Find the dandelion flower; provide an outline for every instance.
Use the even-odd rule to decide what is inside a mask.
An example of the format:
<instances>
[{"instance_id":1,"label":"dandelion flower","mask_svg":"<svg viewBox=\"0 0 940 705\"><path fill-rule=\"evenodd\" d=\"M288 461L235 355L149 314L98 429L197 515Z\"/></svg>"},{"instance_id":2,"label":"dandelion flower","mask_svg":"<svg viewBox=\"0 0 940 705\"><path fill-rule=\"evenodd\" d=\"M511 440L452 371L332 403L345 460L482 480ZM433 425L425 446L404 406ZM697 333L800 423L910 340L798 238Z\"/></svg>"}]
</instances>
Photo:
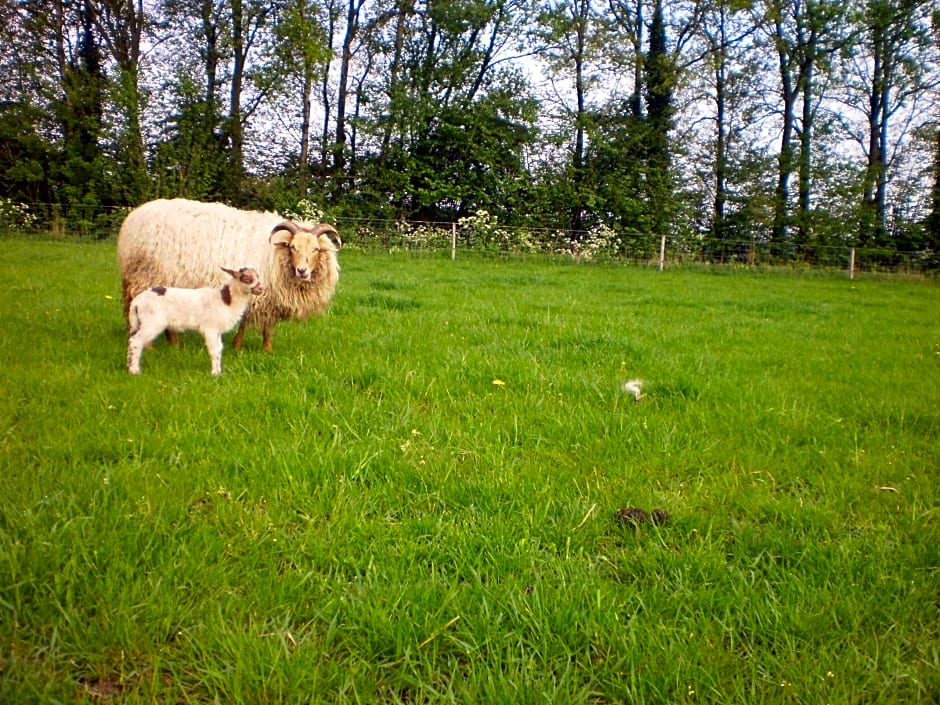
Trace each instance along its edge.
<instances>
[{"instance_id":1,"label":"dandelion flower","mask_svg":"<svg viewBox=\"0 0 940 705\"><path fill-rule=\"evenodd\" d=\"M506 385L506 382L500 379L494 379L492 382L493 385L498 387L502 387Z\"/></svg>"}]
</instances>

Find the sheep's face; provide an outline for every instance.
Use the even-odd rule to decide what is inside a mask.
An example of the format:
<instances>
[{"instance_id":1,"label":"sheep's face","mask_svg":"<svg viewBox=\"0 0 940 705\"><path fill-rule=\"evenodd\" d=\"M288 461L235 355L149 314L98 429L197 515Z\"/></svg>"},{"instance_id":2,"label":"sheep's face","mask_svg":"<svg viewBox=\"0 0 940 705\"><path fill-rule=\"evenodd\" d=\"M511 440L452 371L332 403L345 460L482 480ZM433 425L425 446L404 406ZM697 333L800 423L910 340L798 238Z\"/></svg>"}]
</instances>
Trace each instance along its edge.
<instances>
[{"instance_id":1,"label":"sheep's face","mask_svg":"<svg viewBox=\"0 0 940 705\"><path fill-rule=\"evenodd\" d=\"M285 252L293 275L299 280L310 281L319 270L325 265L328 258L333 257L341 242L337 232L332 226L325 224L311 226L285 221L274 228L269 238L271 243Z\"/></svg>"}]
</instances>

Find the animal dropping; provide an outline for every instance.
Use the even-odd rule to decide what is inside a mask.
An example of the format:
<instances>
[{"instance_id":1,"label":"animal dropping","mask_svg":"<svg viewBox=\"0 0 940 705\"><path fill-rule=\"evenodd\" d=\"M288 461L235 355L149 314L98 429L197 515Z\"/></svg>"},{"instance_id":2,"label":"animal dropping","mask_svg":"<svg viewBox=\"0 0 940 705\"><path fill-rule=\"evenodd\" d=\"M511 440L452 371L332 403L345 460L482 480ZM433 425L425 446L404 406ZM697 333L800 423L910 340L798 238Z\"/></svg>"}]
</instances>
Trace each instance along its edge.
<instances>
[{"instance_id":1,"label":"animal dropping","mask_svg":"<svg viewBox=\"0 0 940 705\"><path fill-rule=\"evenodd\" d=\"M638 527L643 524L653 524L660 525L666 523L670 518L669 514L664 510L658 508L654 509L650 512L640 508L631 507L618 510L615 515L616 519L623 523Z\"/></svg>"}]
</instances>

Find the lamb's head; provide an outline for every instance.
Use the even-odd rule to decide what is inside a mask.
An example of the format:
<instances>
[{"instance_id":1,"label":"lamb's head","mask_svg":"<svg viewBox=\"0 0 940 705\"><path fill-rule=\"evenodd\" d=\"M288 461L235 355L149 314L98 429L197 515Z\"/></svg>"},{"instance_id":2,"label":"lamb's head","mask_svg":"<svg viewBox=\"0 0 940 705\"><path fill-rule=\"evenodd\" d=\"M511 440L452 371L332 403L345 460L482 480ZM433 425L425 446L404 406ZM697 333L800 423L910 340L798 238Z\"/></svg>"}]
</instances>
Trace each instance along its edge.
<instances>
[{"instance_id":1,"label":"lamb's head","mask_svg":"<svg viewBox=\"0 0 940 705\"><path fill-rule=\"evenodd\" d=\"M342 243L337 231L330 225L323 223L317 225L299 224L292 221L284 221L274 227L269 238L270 243L284 251L289 259L291 270L297 279L309 281L321 267L324 261L331 257L335 257L335 252L340 248Z\"/></svg>"},{"instance_id":2,"label":"lamb's head","mask_svg":"<svg viewBox=\"0 0 940 705\"><path fill-rule=\"evenodd\" d=\"M222 270L229 274L235 281L242 285L254 295L259 296L264 295L266 290L261 281L259 274L255 269L249 268L242 268L235 270L222 267Z\"/></svg>"}]
</instances>

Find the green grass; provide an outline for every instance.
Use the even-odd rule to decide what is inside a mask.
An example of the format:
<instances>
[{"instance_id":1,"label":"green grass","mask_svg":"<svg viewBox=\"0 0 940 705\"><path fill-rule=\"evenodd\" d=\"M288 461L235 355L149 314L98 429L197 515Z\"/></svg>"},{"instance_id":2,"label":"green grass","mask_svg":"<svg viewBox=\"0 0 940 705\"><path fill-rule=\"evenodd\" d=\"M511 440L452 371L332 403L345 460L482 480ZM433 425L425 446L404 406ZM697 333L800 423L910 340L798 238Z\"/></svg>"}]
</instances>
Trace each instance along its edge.
<instances>
[{"instance_id":1,"label":"green grass","mask_svg":"<svg viewBox=\"0 0 940 705\"><path fill-rule=\"evenodd\" d=\"M0 310L0 703L890 703L937 702L940 685L938 480L940 464L940 288L932 281L697 271L416 258L344 251L342 280L332 310L318 321L280 325L269 356L254 333L241 353L226 349L221 379L212 379L202 339L187 336L177 351L160 342L144 354L141 378L124 371L125 341L113 244L2 241ZM637 533L612 519L621 506L663 507L673 520ZM648 381L639 405L620 389L634 375Z\"/></svg>"}]
</instances>

